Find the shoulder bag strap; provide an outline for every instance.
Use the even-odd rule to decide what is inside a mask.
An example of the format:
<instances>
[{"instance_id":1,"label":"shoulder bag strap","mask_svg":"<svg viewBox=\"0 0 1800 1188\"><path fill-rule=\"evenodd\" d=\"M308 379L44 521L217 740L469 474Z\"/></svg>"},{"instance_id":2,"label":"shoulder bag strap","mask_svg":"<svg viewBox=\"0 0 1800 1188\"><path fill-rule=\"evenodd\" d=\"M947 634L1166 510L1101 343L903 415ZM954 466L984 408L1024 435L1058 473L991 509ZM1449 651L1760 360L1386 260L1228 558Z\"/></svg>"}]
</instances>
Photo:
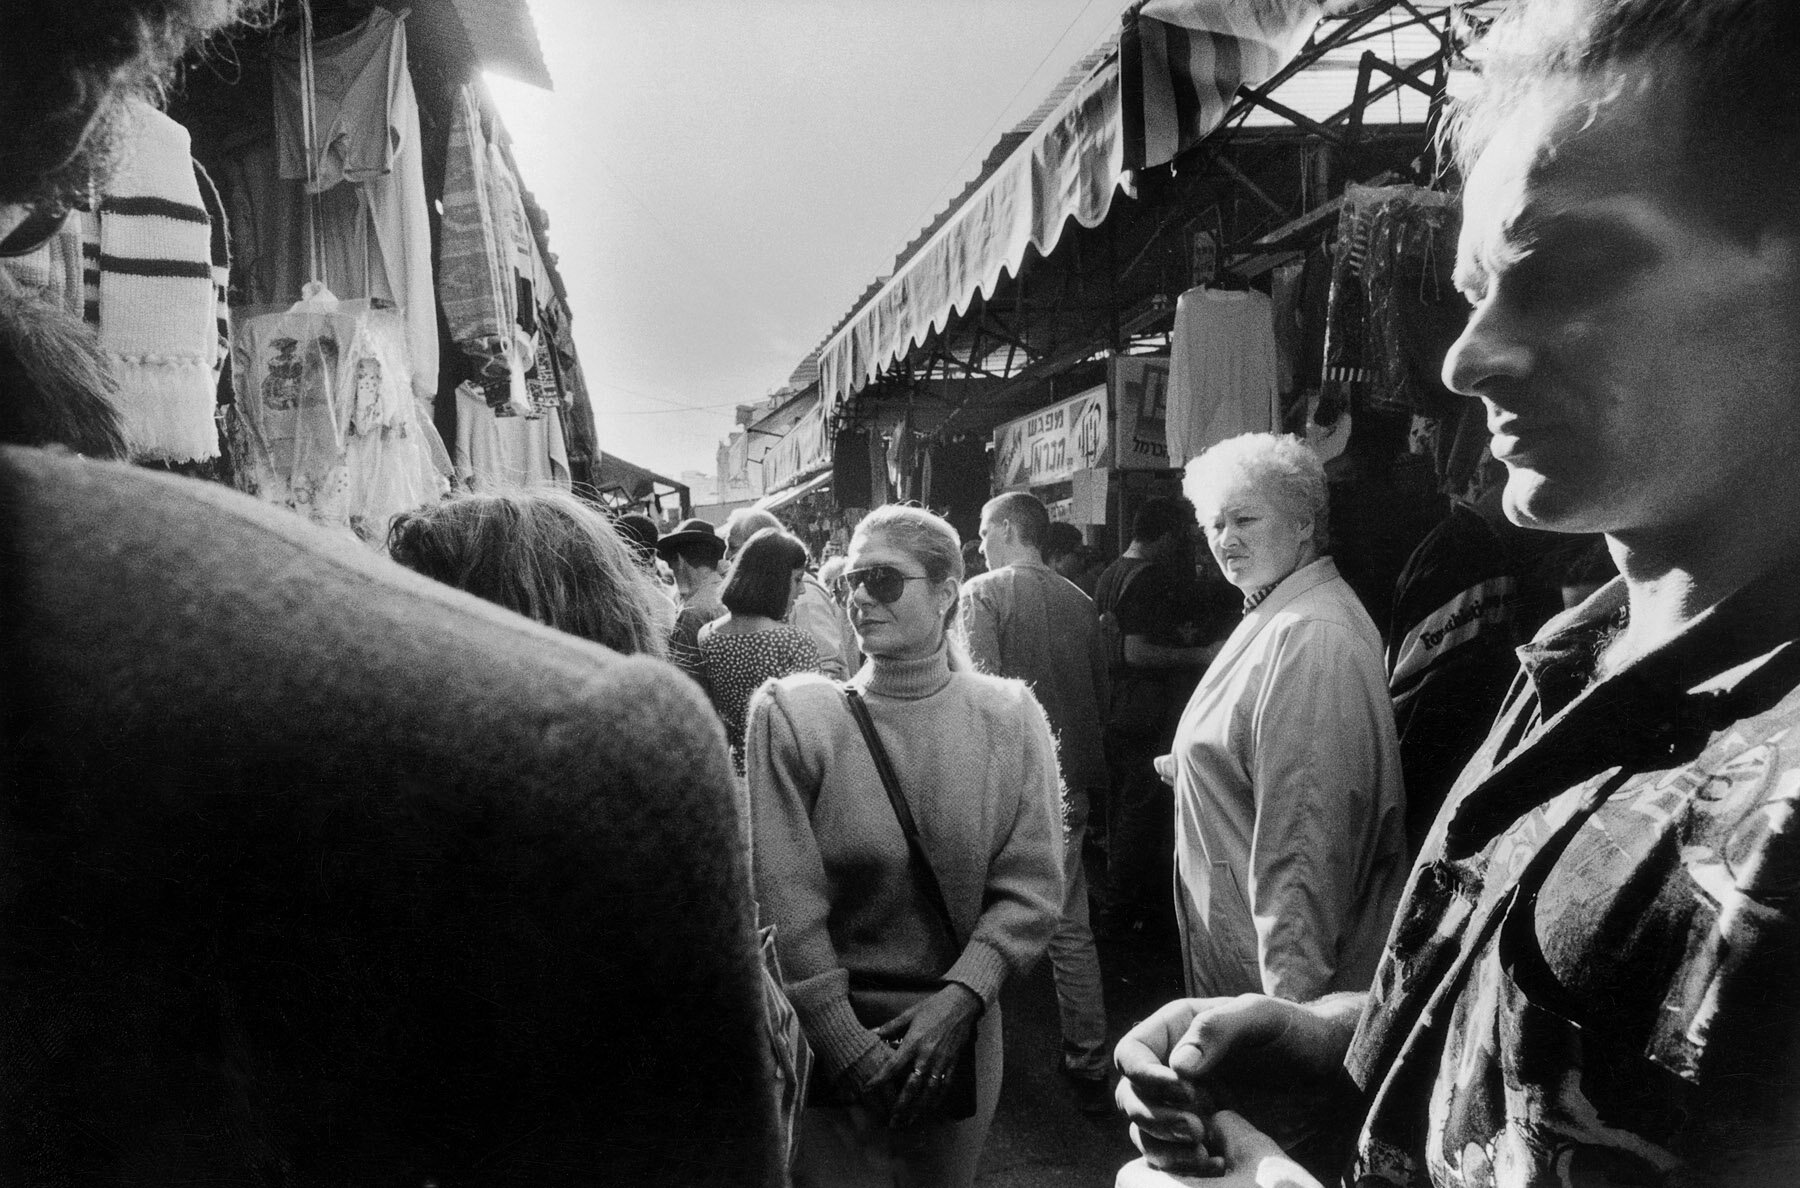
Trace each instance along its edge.
<instances>
[{"instance_id":1,"label":"shoulder bag strap","mask_svg":"<svg viewBox=\"0 0 1800 1188\"><path fill-rule=\"evenodd\" d=\"M916 878L946 933L960 954L963 944L934 871L925 852L909 807L903 795L889 756L876 731L867 707L857 690L846 683L843 688L851 712L863 735L895 815L906 838Z\"/></svg>"}]
</instances>

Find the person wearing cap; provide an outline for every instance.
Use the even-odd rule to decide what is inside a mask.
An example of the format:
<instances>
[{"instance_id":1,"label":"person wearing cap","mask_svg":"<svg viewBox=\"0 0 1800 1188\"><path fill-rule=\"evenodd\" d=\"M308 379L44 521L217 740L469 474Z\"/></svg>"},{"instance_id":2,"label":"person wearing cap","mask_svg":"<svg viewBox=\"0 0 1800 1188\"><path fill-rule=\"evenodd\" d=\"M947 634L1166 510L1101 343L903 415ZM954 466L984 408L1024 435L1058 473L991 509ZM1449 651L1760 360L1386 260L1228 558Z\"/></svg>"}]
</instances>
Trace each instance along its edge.
<instances>
[{"instance_id":1,"label":"person wearing cap","mask_svg":"<svg viewBox=\"0 0 1800 1188\"><path fill-rule=\"evenodd\" d=\"M704 688L708 686L704 661L696 640L701 626L727 613L720 597L724 580L720 568L727 546L710 522L695 517L680 522L674 531L657 539L655 552L674 572L679 601L675 624L670 634L669 657Z\"/></svg>"}]
</instances>

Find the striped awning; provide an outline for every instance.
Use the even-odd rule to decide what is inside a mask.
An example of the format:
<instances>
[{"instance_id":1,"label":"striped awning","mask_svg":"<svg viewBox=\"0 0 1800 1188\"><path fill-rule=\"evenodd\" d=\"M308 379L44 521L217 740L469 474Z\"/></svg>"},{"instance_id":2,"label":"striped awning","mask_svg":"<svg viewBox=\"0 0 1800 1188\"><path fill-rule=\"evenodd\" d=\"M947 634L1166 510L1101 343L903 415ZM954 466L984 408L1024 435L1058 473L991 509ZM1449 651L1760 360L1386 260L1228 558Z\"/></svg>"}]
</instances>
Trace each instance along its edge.
<instances>
[{"instance_id":1,"label":"striped awning","mask_svg":"<svg viewBox=\"0 0 1800 1188\"><path fill-rule=\"evenodd\" d=\"M1149 0L1126 14L1121 40L1125 168L1140 169L1169 162L1219 127L1241 88L1260 86L1296 56L1324 14L1322 0Z\"/></svg>"},{"instance_id":2,"label":"striped awning","mask_svg":"<svg viewBox=\"0 0 1800 1188\"><path fill-rule=\"evenodd\" d=\"M828 413L972 302L978 294L991 293L1004 273L1016 273L1029 248L1046 255L1055 248L1069 219L1091 228L1106 217L1121 176L1118 56L1108 48L1061 101L953 211L822 347L818 363L821 402Z\"/></svg>"}]
</instances>

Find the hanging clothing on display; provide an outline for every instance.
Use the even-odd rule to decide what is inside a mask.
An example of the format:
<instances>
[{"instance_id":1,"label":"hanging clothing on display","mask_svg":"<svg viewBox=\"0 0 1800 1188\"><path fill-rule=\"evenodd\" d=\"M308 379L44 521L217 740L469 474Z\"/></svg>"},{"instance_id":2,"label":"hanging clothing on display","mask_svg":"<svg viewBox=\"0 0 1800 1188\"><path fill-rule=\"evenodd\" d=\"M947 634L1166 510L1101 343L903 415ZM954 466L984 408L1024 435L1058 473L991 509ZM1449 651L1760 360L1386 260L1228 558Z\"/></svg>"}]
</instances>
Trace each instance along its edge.
<instances>
[{"instance_id":1,"label":"hanging clothing on display","mask_svg":"<svg viewBox=\"0 0 1800 1188\"><path fill-rule=\"evenodd\" d=\"M115 400L134 459L173 462L203 461L220 455L214 413L221 345L214 279L214 234L191 155L189 134L177 121L141 103L133 111L137 125L130 152L99 202L97 215L84 218L84 308L91 291L98 322L98 339L119 384ZM96 284L89 286L85 272L93 271Z\"/></svg>"},{"instance_id":2,"label":"hanging clothing on display","mask_svg":"<svg viewBox=\"0 0 1800 1188\"><path fill-rule=\"evenodd\" d=\"M419 110L408 68L405 16L376 6L361 24L342 34L315 40L312 47L310 87L299 37L281 38L272 49L277 176L285 181L302 180L314 198L316 277L341 297L380 299L400 307L406 328L412 390L429 409L437 393L439 354ZM313 107L312 154L308 158L305 103ZM278 292L272 300L292 300L291 292Z\"/></svg>"},{"instance_id":3,"label":"hanging clothing on display","mask_svg":"<svg viewBox=\"0 0 1800 1188\"><path fill-rule=\"evenodd\" d=\"M561 412L572 482L593 487L600 452L596 426L574 342L569 311L565 303L559 298L544 311L541 334L550 345L563 403Z\"/></svg>"},{"instance_id":4,"label":"hanging clothing on display","mask_svg":"<svg viewBox=\"0 0 1800 1188\"><path fill-rule=\"evenodd\" d=\"M1381 389L1413 417L1410 450L1431 460L1440 492L1453 497L1470 498L1487 448L1486 419L1480 404L1451 393L1440 379L1444 358L1466 323L1468 304L1455 289L1452 277L1460 208L1455 196L1404 185L1371 191L1363 202L1368 230L1362 277L1368 338Z\"/></svg>"},{"instance_id":5,"label":"hanging clothing on display","mask_svg":"<svg viewBox=\"0 0 1800 1188\"><path fill-rule=\"evenodd\" d=\"M341 363L356 335L356 316L347 310L298 308L271 311L241 310L234 326L233 373L237 380L236 421L232 435L234 471L240 488L262 499L292 508L318 524L348 528L351 514L350 481L345 445L354 384L344 385Z\"/></svg>"},{"instance_id":6,"label":"hanging clothing on display","mask_svg":"<svg viewBox=\"0 0 1800 1188\"><path fill-rule=\"evenodd\" d=\"M1342 197L1333 248L1324 347L1324 368L1318 416L1323 424L1332 424L1340 413L1367 408L1373 369L1367 337L1367 323L1361 273L1367 247L1368 219L1363 199L1372 189L1352 184L1347 186Z\"/></svg>"},{"instance_id":7,"label":"hanging clothing on display","mask_svg":"<svg viewBox=\"0 0 1800 1188\"><path fill-rule=\"evenodd\" d=\"M1271 273L1271 296L1272 329L1276 345L1277 389L1282 399L1282 424L1288 424L1297 399L1304 406L1304 393L1301 383L1301 357L1304 339L1301 310L1304 293L1304 265L1299 261L1274 268Z\"/></svg>"},{"instance_id":8,"label":"hanging clothing on display","mask_svg":"<svg viewBox=\"0 0 1800 1188\"><path fill-rule=\"evenodd\" d=\"M1171 466L1179 467L1212 445L1241 433L1274 431L1281 423L1273 316L1270 298L1260 292L1194 288L1180 295L1173 328L1166 428Z\"/></svg>"},{"instance_id":9,"label":"hanging clothing on display","mask_svg":"<svg viewBox=\"0 0 1800 1188\"><path fill-rule=\"evenodd\" d=\"M215 354L212 377L216 400L221 377L225 374L231 348L231 318L229 302L229 291L231 271L230 234L222 196L211 178L196 160L193 164L196 182L210 225L210 240L209 247L213 298Z\"/></svg>"},{"instance_id":10,"label":"hanging clothing on display","mask_svg":"<svg viewBox=\"0 0 1800 1188\"><path fill-rule=\"evenodd\" d=\"M512 350L511 326L516 322L516 289L505 274L487 174L489 165L477 98L473 86L459 90L449 133L442 200L443 211L438 262L438 294L451 338L465 354L480 361L488 373L504 374L504 359Z\"/></svg>"},{"instance_id":11,"label":"hanging clothing on display","mask_svg":"<svg viewBox=\"0 0 1800 1188\"><path fill-rule=\"evenodd\" d=\"M531 412L524 376L537 350L523 323L535 325L536 311L531 305L533 243L517 185L500 150L485 136L476 89L465 85L458 94L446 156L437 289L451 336L471 363L470 381L481 389L485 402L501 416Z\"/></svg>"},{"instance_id":12,"label":"hanging clothing on display","mask_svg":"<svg viewBox=\"0 0 1800 1188\"><path fill-rule=\"evenodd\" d=\"M365 540L381 541L392 515L438 500L448 488L434 461L428 437L435 434L420 420L411 385L406 324L397 311L361 301L334 302L328 295L284 310L244 310L234 324L233 367L237 393L230 438L239 486L253 495L293 508L319 524L350 529Z\"/></svg>"},{"instance_id":13,"label":"hanging clothing on display","mask_svg":"<svg viewBox=\"0 0 1800 1188\"><path fill-rule=\"evenodd\" d=\"M871 491L872 465L871 434L865 430L844 429L833 437L832 487L837 503L843 507L875 507L885 500L874 500ZM736 441L743 442L748 439L740 436Z\"/></svg>"},{"instance_id":14,"label":"hanging clothing on display","mask_svg":"<svg viewBox=\"0 0 1800 1188\"><path fill-rule=\"evenodd\" d=\"M496 417L478 386L465 381L456 388L457 440L454 454L458 484L476 491L501 486L553 485L567 490L571 485L569 461L562 425L561 409L550 408L540 415Z\"/></svg>"},{"instance_id":15,"label":"hanging clothing on display","mask_svg":"<svg viewBox=\"0 0 1800 1188\"><path fill-rule=\"evenodd\" d=\"M898 502L915 498L918 493L914 473L917 454L916 439L912 431L910 411L903 411L898 422L894 426L890 435L885 458L885 471L892 498Z\"/></svg>"}]
</instances>

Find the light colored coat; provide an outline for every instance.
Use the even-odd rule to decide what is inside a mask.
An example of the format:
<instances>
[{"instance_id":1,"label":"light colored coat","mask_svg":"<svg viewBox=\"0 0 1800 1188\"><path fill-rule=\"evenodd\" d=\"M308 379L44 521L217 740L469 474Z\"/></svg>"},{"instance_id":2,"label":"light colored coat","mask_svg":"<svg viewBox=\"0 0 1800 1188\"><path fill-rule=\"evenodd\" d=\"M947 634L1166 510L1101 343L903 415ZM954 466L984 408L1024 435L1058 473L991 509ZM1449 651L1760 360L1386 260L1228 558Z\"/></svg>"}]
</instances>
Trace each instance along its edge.
<instances>
[{"instance_id":1,"label":"light colored coat","mask_svg":"<svg viewBox=\"0 0 1800 1188\"><path fill-rule=\"evenodd\" d=\"M1188 994L1202 996L1263 992L1296 1001L1369 987L1407 871L1403 797L1396 734L1378 632L1329 557L1291 573L1237 626L1190 699L1175 735L1176 895Z\"/></svg>"}]
</instances>

